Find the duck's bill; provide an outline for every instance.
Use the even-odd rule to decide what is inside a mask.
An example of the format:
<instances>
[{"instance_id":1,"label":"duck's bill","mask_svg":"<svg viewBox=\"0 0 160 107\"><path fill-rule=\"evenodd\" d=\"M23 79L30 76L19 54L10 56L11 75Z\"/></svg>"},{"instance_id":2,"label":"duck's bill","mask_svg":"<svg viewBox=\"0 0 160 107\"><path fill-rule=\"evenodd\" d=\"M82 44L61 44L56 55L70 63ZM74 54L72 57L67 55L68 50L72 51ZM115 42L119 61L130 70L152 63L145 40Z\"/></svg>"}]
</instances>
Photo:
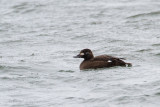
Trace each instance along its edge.
<instances>
[{"instance_id":1,"label":"duck's bill","mask_svg":"<svg viewBox=\"0 0 160 107\"><path fill-rule=\"evenodd\" d=\"M79 55L75 56L72 57L74 58L81 58L81 56Z\"/></svg>"}]
</instances>

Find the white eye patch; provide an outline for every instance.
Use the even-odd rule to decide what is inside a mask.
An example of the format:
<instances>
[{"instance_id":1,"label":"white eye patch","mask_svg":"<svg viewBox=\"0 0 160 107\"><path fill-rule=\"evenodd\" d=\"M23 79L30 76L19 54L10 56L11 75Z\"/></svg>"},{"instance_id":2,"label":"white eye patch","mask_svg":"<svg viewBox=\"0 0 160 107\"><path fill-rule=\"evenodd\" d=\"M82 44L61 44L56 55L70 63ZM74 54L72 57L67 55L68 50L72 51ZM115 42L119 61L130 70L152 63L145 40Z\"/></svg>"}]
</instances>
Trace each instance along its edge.
<instances>
[{"instance_id":1,"label":"white eye patch","mask_svg":"<svg viewBox=\"0 0 160 107\"><path fill-rule=\"evenodd\" d=\"M81 53L79 54L83 56L84 54L85 53Z\"/></svg>"}]
</instances>

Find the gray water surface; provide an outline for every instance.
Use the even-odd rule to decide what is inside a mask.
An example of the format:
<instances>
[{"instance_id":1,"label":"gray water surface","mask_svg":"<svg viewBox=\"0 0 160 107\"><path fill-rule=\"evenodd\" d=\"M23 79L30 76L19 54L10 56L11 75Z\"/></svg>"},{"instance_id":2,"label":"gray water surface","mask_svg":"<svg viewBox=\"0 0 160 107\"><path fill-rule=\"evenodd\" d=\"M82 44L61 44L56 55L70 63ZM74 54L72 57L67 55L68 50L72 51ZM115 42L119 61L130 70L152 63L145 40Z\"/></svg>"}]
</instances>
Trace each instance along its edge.
<instances>
[{"instance_id":1,"label":"gray water surface","mask_svg":"<svg viewBox=\"0 0 160 107\"><path fill-rule=\"evenodd\" d=\"M160 42L160 1L156 0L84 0L0 0L0 107L159 107L160 103ZM131 62L134 67L116 67L104 69L81 71L79 69L79 65L83 59L74 59L73 56L77 55L80 50L86 48L90 48L96 57L96 55L106 54L126 58L125 62Z\"/></svg>"}]
</instances>

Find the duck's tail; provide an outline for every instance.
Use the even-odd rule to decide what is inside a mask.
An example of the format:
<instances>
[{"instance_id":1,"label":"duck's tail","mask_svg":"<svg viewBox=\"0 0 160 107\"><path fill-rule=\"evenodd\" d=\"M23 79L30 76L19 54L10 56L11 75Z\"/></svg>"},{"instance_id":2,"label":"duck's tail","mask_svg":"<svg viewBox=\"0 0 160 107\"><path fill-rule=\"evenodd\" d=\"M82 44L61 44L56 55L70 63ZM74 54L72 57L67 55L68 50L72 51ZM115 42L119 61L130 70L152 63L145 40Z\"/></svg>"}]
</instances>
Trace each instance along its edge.
<instances>
[{"instance_id":1,"label":"duck's tail","mask_svg":"<svg viewBox=\"0 0 160 107\"><path fill-rule=\"evenodd\" d=\"M132 64L130 63L126 63L126 67L132 67Z\"/></svg>"}]
</instances>

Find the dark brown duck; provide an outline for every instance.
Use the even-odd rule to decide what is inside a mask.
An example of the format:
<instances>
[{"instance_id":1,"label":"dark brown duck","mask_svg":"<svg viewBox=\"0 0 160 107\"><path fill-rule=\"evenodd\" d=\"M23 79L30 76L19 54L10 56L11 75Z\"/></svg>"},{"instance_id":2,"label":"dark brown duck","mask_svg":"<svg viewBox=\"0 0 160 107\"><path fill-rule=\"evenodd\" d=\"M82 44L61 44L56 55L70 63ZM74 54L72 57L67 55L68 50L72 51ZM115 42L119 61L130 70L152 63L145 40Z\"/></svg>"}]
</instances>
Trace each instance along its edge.
<instances>
[{"instance_id":1,"label":"dark brown duck","mask_svg":"<svg viewBox=\"0 0 160 107\"><path fill-rule=\"evenodd\" d=\"M90 69L103 68L107 67L120 66L124 66L124 67L128 66L132 66L132 65L131 63L127 63L122 60L123 59L125 58L119 58L106 55L102 55L94 57L94 56L91 50L89 49L85 49L81 50L79 54L73 58L84 58L83 62L80 64L80 70L86 69Z\"/></svg>"}]
</instances>

